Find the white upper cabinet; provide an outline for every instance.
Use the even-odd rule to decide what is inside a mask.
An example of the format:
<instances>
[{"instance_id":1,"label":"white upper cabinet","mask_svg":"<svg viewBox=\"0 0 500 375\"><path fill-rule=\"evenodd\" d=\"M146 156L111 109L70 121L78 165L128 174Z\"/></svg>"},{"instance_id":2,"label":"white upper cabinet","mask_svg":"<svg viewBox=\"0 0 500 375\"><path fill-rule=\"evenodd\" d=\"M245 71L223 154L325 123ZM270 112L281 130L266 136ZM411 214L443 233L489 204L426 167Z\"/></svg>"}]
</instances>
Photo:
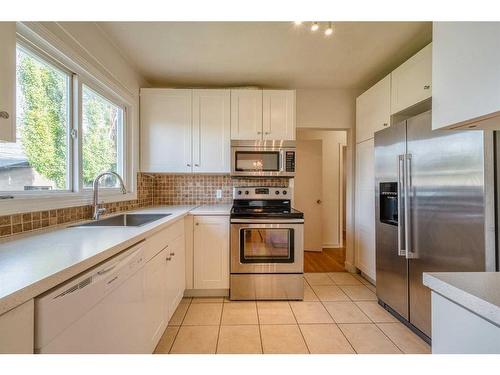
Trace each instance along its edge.
<instances>
[{"instance_id":1,"label":"white upper cabinet","mask_svg":"<svg viewBox=\"0 0 500 375\"><path fill-rule=\"evenodd\" d=\"M500 22L433 22L433 47L432 68L433 84L432 115L432 129L476 126L475 129L500 129L500 49L497 44L500 37Z\"/></svg>"},{"instance_id":2,"label":"white upper cabinet","mask_svg":"<svg viewBox=\"0 0 500 375\"><path fill-rule=\"evenodd\" d=\"M390 125L391 107L391 77L388 75L365 92L356 99L356 142L358 143L374 137L374 133Z\"/></svg>"},{"instance_id":3,"label":"white upper cabinet","mask_svg":"<svg viewBox=\"0 0 500 375\"><path fill-rule=\"evenodd\" d=\"M240 140L260 140L262 137L263 111L263 94L262 90L244 89L233 89L231 92L231 139Z\"/></svg>"},{"instance_id":4,"label":"white upper cabinet","mask_svg":"<svg viewBox=\"0 0 500 375\"><path fill-rule=\"evenodd\" d=\"M295 140L295 91L291 90L263 90L263 139L276 140Z\"/></svg>"},{"instance_id":5,"label":"white upper cabinet","mask_svg":"<svg viewBox=\"0 0 500 375\"><path fill-rule=\"evenodd\" d=\"M230 115L230 90L207 90L193 90L193 172L216 173L228 173L230 170Z\"/></svg>"},{"instance_id":6,"label":"white upper cabinet","mask_svg":"<svg viewBox=\"0 0 500 375\"><path fill-rule=\"evenodd\" d=\"M0 22L0 44L2 47L2 52L0 55L0 141L4 141L15 142L16 138L16 133L15 129L16 125L15 101L16 95L16 22Z\"/></svg>"},{"instance_id":7,"label":"white upper cabinet","mask_svg":"<svg viewBox=\"0 0 500 375\"><path fill-rule=\"evenodd\" d=\"M397 68L391 74L391 114L397 113L431 97L432 89L432 43L425 47Z\"/></svg>"},{"instance_id":8,"label":"white upper cabinet","mask_svg":"<svg viewBox=\"0 0 500 375\"><path fill-rule=\"evenodd\" d=\"M230 90L155 89L141 89L141 170L145 172L189 173L228 173L230 169Z\"/></svg>"},{"instance_id":9,"label":"white upper cabinet","mask_svg":"<svg viewBox=\"0 0 500 375\"><path fill-rule=\"evenodd\" d=\"M141 125L141 170L147 172L191 172L192 148L192 90L174 89L141 89L140 103Z\"/></svg>"}]
</instances>

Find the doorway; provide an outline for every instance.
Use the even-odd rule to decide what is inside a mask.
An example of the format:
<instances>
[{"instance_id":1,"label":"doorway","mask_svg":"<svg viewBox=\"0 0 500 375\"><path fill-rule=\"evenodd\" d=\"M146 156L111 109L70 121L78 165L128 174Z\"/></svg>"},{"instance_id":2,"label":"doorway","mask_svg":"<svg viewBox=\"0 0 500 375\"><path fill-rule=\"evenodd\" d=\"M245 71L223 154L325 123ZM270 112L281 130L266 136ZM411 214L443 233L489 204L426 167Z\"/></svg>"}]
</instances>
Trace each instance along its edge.
<instances>
[{"instance_id":1,"label":"doorway","mask_svg":"<svg viewBox=\"0 0 500 375\"><path fill-rule=\"evenodd\" d=\"M304 272L340 272L345 270L345 249L346 179L345 172L347 131L306 129L297 129L297 166L294 184L294 203L296 208L304 212Z\"/></svg>"}]
</instances>

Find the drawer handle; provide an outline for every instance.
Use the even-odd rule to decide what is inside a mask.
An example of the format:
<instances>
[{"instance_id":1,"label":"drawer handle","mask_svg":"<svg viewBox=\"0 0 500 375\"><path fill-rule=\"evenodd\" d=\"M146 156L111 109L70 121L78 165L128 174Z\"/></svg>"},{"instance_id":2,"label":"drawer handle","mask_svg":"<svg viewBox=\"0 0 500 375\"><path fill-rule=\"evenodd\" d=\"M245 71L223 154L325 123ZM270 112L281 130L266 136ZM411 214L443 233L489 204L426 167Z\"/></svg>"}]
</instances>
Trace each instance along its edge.
<instances>
[{"instance_id":1,"label":"drawer handle","mask_svg":"<svg viewBox=\"0 0 500 375\"><path fill-rule=\"evenodd\" d=\"M383 123L383 126L386 127L388 126L388 123Z\"/></svg>"},{"instance_id":2,"label":"drawer handle","mask_svg":"<svg viewBox=\"0 0 500 375\"><path fill-rule=\"evenodd\" d=\"M0 114L0 118L5 119L9 119L10 116L8 112L4 111L1 111Z\"/></svg>"},{"instance_id":3,"label":"drawer handle","mask_svg":"<svg viewBox=\"0 0 500 375\"><path fill-rule=\"evenodd\" d=\"M107 285L108 283L108 285L112 283L118 279L118 276L115 276L114 278L109 281L108 281Z\"/></svg>"},{"instance_id":4,"label":"drawer handle","mask_svg":"<svg viewBox=\"0 0 500 375\"><path fill-rule=\"evenodd\" d=\"M430 89L430 85L424 85L424 90L426 90Z\"/></svg>"},{"instance_id":5,"label":"drawer handle","mask_svg":"<svg viewBox=\"0 0 500 375\"><path fill-rule=\"evenodd\" d=\"M261 132L257 132L258 135L259 133L259 135L263 133Z\"/></svg>"},{"instance_id":6,"label":"drawer handle","mask_svg":"<svg viewBox=\"0 0 500 375\"><path fill-rule=\"evenodd\" d=\"M171 255L169 256L175 256L175 253L173 252L169 254Z\"/></svg>"},{"instance_id":7,"label":"drawer handle","mask_svg":"<svg viewBox=\"0 0 500 375\"><path fill-rule=\"evenodd\" d=\"M115 265L112 266L108 268L97 272L98 275L102 275L107 273L114 269L117 266Z\"/></svg>"},{"instance_id":8,"label":"drawer handle","mask_svg":"<svg viewBox=\"0 0 500 375\"><path fill-rule=\"evenodd\" d=\"M170 261L172 258L171 257L167 257L166 260L166 261Z\"/></svg>"}]
</instances>

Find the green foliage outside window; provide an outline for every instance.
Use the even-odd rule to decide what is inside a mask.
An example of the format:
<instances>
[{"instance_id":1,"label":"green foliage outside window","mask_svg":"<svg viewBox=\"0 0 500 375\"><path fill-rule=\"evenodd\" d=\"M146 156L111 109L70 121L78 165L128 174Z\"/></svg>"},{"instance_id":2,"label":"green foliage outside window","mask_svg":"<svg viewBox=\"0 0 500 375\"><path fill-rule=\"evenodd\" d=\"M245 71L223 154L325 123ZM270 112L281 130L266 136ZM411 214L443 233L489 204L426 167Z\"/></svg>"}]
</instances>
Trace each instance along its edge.
<instances>
[{"instance_id":1,"label":"green foliage outside window","mask_svg":"<svg viewBox=\"0 0 500 375\"><path fill-rule=\"evenodd\" d=\"M41 175L52 181L57 189L67 189L68 155L67 139L68 135L68 117L69 105L67 96L69 91L69 77L63 73L50 66L39 61L23 51L18 49L18 63L17 68L18 90L21 90L21 99L22 115L18 120L23 150L32 168ZM82 177L84 186L91 186L93 180L100 172L117 170L117 143L118 127L121 122L122 110L83 85L82 110Z\"/></svg>"}]
</instances>

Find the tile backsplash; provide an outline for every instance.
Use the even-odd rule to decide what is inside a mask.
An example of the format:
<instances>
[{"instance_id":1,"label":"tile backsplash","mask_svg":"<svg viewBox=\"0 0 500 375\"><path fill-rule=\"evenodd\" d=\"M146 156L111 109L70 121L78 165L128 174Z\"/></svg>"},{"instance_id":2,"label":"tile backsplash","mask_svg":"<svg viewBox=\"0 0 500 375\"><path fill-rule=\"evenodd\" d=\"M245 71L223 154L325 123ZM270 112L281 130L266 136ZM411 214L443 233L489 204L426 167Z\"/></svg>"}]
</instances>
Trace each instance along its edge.
<instances>
[{"instance_id":1,"label":"tile backsplash","mask_svg":"<svg viewBox=\"0 0 500 375\"><path fill-rule=\"evenodd\" d=\"M228 175L184 175L162 174L156 174L154 185L154 205L201 204L230 203L232 200L232 189L236 186L273 186L288 187L288 179L284 178L234 178ZM222 199L216 199L216 190L222 190Z\"/></svg>"},{"instance_id":2,"label":"tile backsplash","mask_svg":"<svg viewBox=\"0 0 500 375\"><path fill-rule=\"evenodd\" d=\"M169 174L152 174L138 173L137 180L138 195L136 200L103 204L107 210L105 214L109 214L158 205L203 204L228 203L232 202L232 187L237 186L274 186L287 187L289 180L284 178L233 178L228 175L191 175ZM6 237L22 233L46 228L92 218L92 205L81 206L0 216L0 237ZM216 199L216 193L218 189L222 190L222 199Z\"/></svg>"}]
</instances>

